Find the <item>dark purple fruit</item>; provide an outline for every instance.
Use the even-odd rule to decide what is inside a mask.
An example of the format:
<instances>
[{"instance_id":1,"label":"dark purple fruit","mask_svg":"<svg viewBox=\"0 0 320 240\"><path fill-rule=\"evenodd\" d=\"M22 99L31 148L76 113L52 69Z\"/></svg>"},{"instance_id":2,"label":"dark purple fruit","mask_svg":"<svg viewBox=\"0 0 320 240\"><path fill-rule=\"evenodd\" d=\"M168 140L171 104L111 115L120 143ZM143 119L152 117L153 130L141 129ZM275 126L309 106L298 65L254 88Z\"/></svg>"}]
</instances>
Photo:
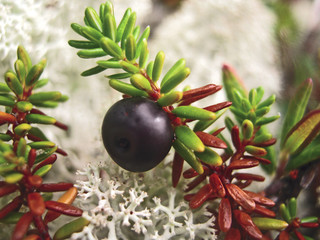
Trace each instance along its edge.
<instances>
[{"instance_id":1,"label":"dark purple fruit","mask_svg":"<svg viewBox=\"0 0 320 240\"><path fill-rule=\"evenodd\" d=\"M167 115L157 103L146 98L140 97L122 99L115 103L108 111L105 116L102 127L102 138L105 147L112 159L120 166L128 171L137 172L143 172L152 169L162 161L168 153L172 144L174 133L169 119Z\"/></svg>"}]
</instances>

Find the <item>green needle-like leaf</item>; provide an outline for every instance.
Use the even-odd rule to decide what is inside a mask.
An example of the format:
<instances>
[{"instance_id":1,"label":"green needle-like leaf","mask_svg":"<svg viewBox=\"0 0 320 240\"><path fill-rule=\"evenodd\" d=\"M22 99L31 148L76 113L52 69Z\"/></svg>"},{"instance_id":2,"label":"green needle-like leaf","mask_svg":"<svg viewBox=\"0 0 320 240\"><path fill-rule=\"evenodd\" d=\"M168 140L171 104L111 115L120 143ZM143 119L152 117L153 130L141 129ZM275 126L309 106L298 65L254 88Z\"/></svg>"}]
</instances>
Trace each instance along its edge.
<instances>
[{"instance_id":1,"label":"green needle-like leaf","mask_svg":"<svg viewBox=\"0 0 320 240\"><path fill-rule=\"evenodd\" d=\"M169 93L164 95L160 98L157 100L158 104L163 107L172 105L173 104L178 102L182 99L183 95L183 93L179 91L173 91Z\"/></svg>"},{"instance_id":2,"label":"green needle-like leaf","mask_svg":"<svg viewBox=\"0 0 320 240\"><path fill-rule=\"evenodd\" d=\"M50 141L38 141L36 142L32 142L28 144L31 148L36 149L40 149L51 148L55 147L55 143L54 143Z\"/></svg>"},{"instance_id":3,"label":"green needle-like leaf","mask_svg":"<svg viewBox=\"0 0 320 240\"><path fill-rule=\"evenodd\" d=\"M13 99L7 96L3 95L1 96L0 94L0 105L7 106L11 107L14 106L15 102Z\"/></svg>"},{"instance_id":4,"label":"green needle-like leaf","mask_svg":"<svg viewBox=\"0 0 320 240\"><path fill-rule=\"evenodd\" d=\"M252 105L251 104L247 98L242 98L241 104L242 106L243 111L248 113L252 109Z\"/></svg>"},{"instance_id":5,"label":"green needle-like leaf","mask_svg":"<svg viewBox=\"0 0 320 240\"><path fill-rule=\"evenodd\" d=\"M122 73L114 74L106 76L107 78L112 79L123 79L130 78L132 75L132 73L124 72L126 73Z\"/></svg>"},{"instance_id":6,"label":"green needle-like leaf","mask_svg":"<svg viewBox=\"0 0 320 240\"><path fill-rule=\"evenodd\" d=\"M171 91L173 89L188 77L190 73L190 69L189 68L185 68L180 71L173 73L166 81L162 86L161 89L161 93L167 93Z\"/></svg>"},{"instance_id":7,"label":"green needle-like leaf","mask_svg":"<svg viewBox=\"0 0 320 240\"><path fill-rule=\"evenodd\" d=\"M18 58L19 59L24 63L25 71L27 72L31 69L32 65L31 59L30 59L29 55L23 46L19 45L17 50L17 54Z\"/></svg>"},{"instance_id":8,"label":"green needle-like leaf","mask_svg":"<svg viewBox=\"0 0 320 240\"><path fill-rule=\"evenodd\" d=\"M17 74L18 78L22 84L24 84L26 76L26 70L23 62L21 61L23 60L18 59L15 63L14 68L15 66L15 70Z\"/></svg>"},{"instance_id":9,"label":"green needle-like leaf","mask_svg":"<svg viewBox=\"0 0 320 240\"><path fill-rule=\"evenodd\" d=\"M48 139L45 135L40 129L36 127L32 127L29 132L31 134L34 136L35 136L42 140L48 140Z\"/></svg>"},{"instance_id":10,"label":"green needle-like leaf","mask_svg":"<svg viewBox=\"0 0 320 240\"><path fill-rule=\"evenodd\" d=\"M272 218L258 217L253 217L252 220L257 227L261 230L276 230L280 231L284 229L288 226L288 223L284 221Z\"/></svg>"},{"instance_id":11,"label":"green needle-like leaf","mask_svg":"<svg viewBox=\"0 0 320 240\"><path fill-rule=\"evenodd\" d=\"M132 12L132 11L129 7L125 12L123 17L120 22L117 28L116 41L116 42L120 42L121 40L125 29L130 16Z\"/></svg>"},{"instance_id":12,"label":"green needle-like leaf","mask_svg":"<svg viewBox=\"0 0 320 240\"><path fill-rule=\"evenodd\" d=\"M202 152L195 152L195 155L203 162L210 165L215 166L219 166L223 163L222 159L219 154L215 152L215 151L208 147L205 147L205 150Z\"/></svg>"},{"instance_id":13,"label":"green needle-like leaf","mask_svg":"<svg viewBox=\"0 0 320 240\"><path fill-rule=\"evenodd\" d=\"M22 96L23 92L23 88L21 83L18 79L17 77L13 72L9 71L5 73L5 80L9 88L18 96Z\"/></svg>"},{"instance_id":14,"label":"green needle-like leaf","mask_svg":"<svg viewBox=\"0 0 320 240\"><path fill-rule=\"evenodd\" d=\"M43 63L39 63L35 65L34 65L30 70L27 75L26 80L26 84L27 86L31 86L35 84L39 79L44 69L45 65Z\"/></svg>"},{"instance_id":15,"label":"green needle-like leaf","mask_svg":"<svg viewBox=\"0 0 320 240\"><path fill-rule=\"evenodd\" d=\"M152 90L150 83L145 77L140 74L135 74L131 76L130 81L132 85L141 90L148 91Z\"/></svg>"},{"instance_id":16,"label":"green needle-like leaf","mask_svg":"<svg viewBox=\"0 0 320 240\"><path fill-rule=\"evenodd\" d=\"M48 101L52 101L59 100L62 96L62 94L60 92L56 91L52 91L50 92L41 92L32 94L28 99L31 103L34 103Z\"/></svg>"},{"instance_id":17,"label":"green needle-like leaf","mask_svg":"<svg viewBox=\"0 0 320 240\"><path fill-rule=\"evenodd\" d=\"M2 133L0 133L0 140L3 141L8 141L12 140L12 137L10 135Z\"/></svg>"},{"instance_id":18,"label":"green needle-like leaf","mask_svg":"<svg viewBox=\"0 0 320 240\"><path fill-rule=\"evenodd\" d=\"M132 35L133 35L135 40L137 41L138 38L140 33L140 28L141 30L140 26L136 26L133 31Z\"/></svg>"},{"instance_id":19,"label":"green needle-like leaf","mask_svg":"<svg viewBox=\"0 0 320 240\"><path fill-rule=\"evenodd\" d=\"M296 154L302 150L316 137L320 130L320 110L315 110L309 113L294 126L287 135L287 137L285 141L284 142L284 150L289 152L291 154Z\"/></svg>"},{"instance_id":20,"label":"green needle-like leaf","mask_svg":"<svg viewBox=\"0 0 320 240\"><path fill-rule=\"evenodd\" d=\"M83 217L81 217L77 219L64 225L60 228L58 229L54 235L53 240L61 240L69 238L73 233L82 231L82 229L90 223L90 221Z\"/></svg>"},{"instance_id":21,"label":"green needle-like leaf","mask_svg":"<svg viewBox=\"0 0 320 240\"><path fill-rule=\"evenodd\" d=\"M297 203L296 197L295 199L294 197L290 199L288 203L288 209L292 220L293 219L296 217Z\"/></svg>"},{"instance_id":22,"label":"green needle-like leaf","mask_svg":"<svg viewBox=\"0 0 320 240\"><path fill-rule=\"evenodd\" d=\"M16 224L22 216L24 214L20 212L11 211L13 212L11 212L4 217L0 219L0 222L6 224Z\"/></svg>"},{"instance_id":23,"label":"green needle-like leaf","mask_svg":"<svg viewBox=\"0 0 320 240\"><path fill-rule=\"evenodd\" d=\"M195 125L193 129L195 132L198 131L203 131L207 129L208 127L212 125L215 120L201 120L199 121L195 124Z\"/></svg>"},{"instance_id":24,"label":"green needle-like leaf","mask_svg":"<svg viewBox=\"0 0 320 240\"><path fill-rule=\"evenodd\" d=\"M274 102L275 102L276 98L275 94L273 94L265 100L259 104L258 103L257 109L259 109L271 106Z\"/></svg>"},{"instance_id":25,"label":"green needle-like leaf","mask_svg":"<svg viewBox=\"0 0 320 240\"><path fill-rule=\"evenodd\" d=\"M0 142L0 150L3 152L11 152L13 148L11 145Z\"/></svg>"},{"instance_id":26,"label":"green needle-like leaf","mask_svg":"<svg viewBox=\"0 0 320 240\"><path fill-rule=\"evenodd\" d=\"M52 166L52 164L47 164L49 165L46 165L37 170L34 174L35 175L37 175L41 177L45 175L51 170Z\"/></svg>"},{"instance_id":27,"label":"green needle-like leaf","mask_svg":"<svg viewBox=\"0 0 320 240\"><path fill-rule=\"evenodd\" d=\"M173 111L172 109L172 113L178 116L178 117L190 119L195 120L212 120L216 118L216 117L215 113L199 108L192 106L178 106L180 107L176 107Z\"/></svg>"},{"instance_id":28,"label":"green needle-like leaf","mask_svg":"<svg viewBox=\"0 0 320 240\"><path fill-rule=\"evenodd\" d=\"M181 58L183 59L179 59L168 71L163 78L160 84L161 89L162 87L172 75L174 75L178 72L179 72L183 69L185 68L186 63L185 59Z\"/></svg>"},{"instance_id":29,"label":"green needle-like leaf","mask_svg":"<svg viewBox=\"0 0 320 240\"><path fill-rule=\"evenodd\" d=\"M85 38L86 38L94 42L99 43L100 39L104 37L102 33L94 28L93 28L89 26L83 26L82 28L81 26L81 31Z\"/></svg>"},{"instance_id":30,"label":"green needle-like leaf","mask_svg":"<svg viewBox=\"0 0 320 240\"><path fill-rule=\"evenodd\" d=\"M235 89L231 92L231 96L230 98L228 97L230 100L231 98L233 103L232 107L238 108L240 107L239 111L247 112L246 109L242 109L244 106L242 102L244 101L242 100L247 98L245 97L243 97L241 93L241 92L236 89Z\"/></svg>"},{"instance_id":31,"label":"green needle-like leaf","mask_svg":"<svg viewBox=\"0 0 320 240\"><path fill-rule=\"evenodd\" d=\"M230 133L232 129L235 125L236 125L231 118L227 116L226 118L225 116L224 122L226 126Z\"/></svg>"},{"instance_id":32,"label":"green needle-like leaf","mask_svg":"<svg viewBox=\"0 0 320 240\"><path fill-rule=\"evenodd\" d=\"M178 139L187 147L197 152L202 152L205 150L205 146L204 145L197 135L188 127L184 125L180 125L182 126L178 126L175 128L175 132L177 139Z\"/></svg>"},{"instance_id":33,"label":"green needle-like leaf","mask_svg":"<svg viewBox=\"0 0 320 240\"><path fill-rule=\"evenodd\" d=\"M260 147L252 146L253 145L248 145L245 147L245 151L255 156L264 156L268 153L267 152L264 148Z\"/></svg>"},{"instance_id":34,"label":"green needle-like leaf","mask_svg":"<svg viewBox=\"0 0 320 240\"><path fill-rule=\"evenodd\" d=\"M30 123L48 124L55 124L57 120L52 117L44 115L38 114L30 114L26 115L26 120Z\"/></svg>"},{"instance_id":35,"label":"green needle-like leaf","mask_svg":"<svg viewBox=\"0 0 320 240\"><path fill-rule=\"evenodd\" d=\"M24 156L26 151L26 140L24 138L20 138L20 139L18 143L16 153L18 157Z\"/></svg>"},{"instance_id":36,"label":"green needle-like leaf","mask_svg":"<svg viewBox=\"0 0 320 240\"><path fill-rule=\"evenodd\" d=\"M91 7L87 7L85 10L85 17L88 22L90 26L101 32L102 32L102 23L100 18L96 11Z\"/></svg>"},{"instance_id":37,"label":"green needle-like leaf","mask_svg":"<svg viewBox=\"0 0 320 240\"><path fill-rule=\"evenodd\" d=\"M140 56L139 57L139 65L141 69L142 67L142 69L146 67L149 56L149 52L147 44L147 40L144 39L142 43ZM151 74L150 76L152 76Z\"/></svg>"},{"instance_id":38,"label":"green needle-like leaf","mask_svg":"<svg viewBox=\"0 0 320 240\"><path fill-rule=\"evenodd\" d=\"M92 49L99 48L100 45L96 42L87 41L75 40L69 40L68 43L70 46L78 49Z\"/></svg>"},{"instance_id":39,"label":"green needle-like leaf","mask_svg":"<svg viewBox=\"0 0 320 240\"><path fill-rule=\"evenodd\" d=\"M146 92L139 89L138 89L132 85L127 83L125 83L119 80L113 79L112 78L109 82L110 86L116 90L123 93L128 95L131 96L135 97L136 96L140 96L147 97L148 95Z\"/></svg>"},{"instance_id":40,"label":"green needle-like leaf","mask_svg":"<svg viewBox=\"0 0 320 240\"><path fill-rule=\"evenodd\" d=\"M83 26L80 26L82 25L76 23L72 23L71 26L71 27L74 31L75 32L83 37L89 39L87 40L92 40L86 36L82 31Z\"/></svg>"},{"instance_id":41,"label":"green needle-like leaf","mask_svg":"<svg viewBox=\"0 0 320 240\"><path fill-rule=\"evenodd\" d=\"M47 101L43 102L38 102L33 104L38 107L49 108L54 108L58 107L59 104L55 101Z\"/></svg>"},{"instance_id":42,"label":"green needle-like leaf","mask_svg":"<svg viewBox=\"0 0 320 240\"><path fill-rule=\"evenodd\" d=\"M200 174L202 174L204 171L201 163L197 158L193 152L192 150L191 150L187 147L178 139L177 139L173 142L173 146L174 148L184 160L188 162L189 165L196 171Z\"/></svg>"},{"instance_id":43,"label":"green needle-like leaf","mask_svg":"<svg viewBox=\"0 0 320 240\"><path fill-rule=\"evenodd\" d=\"M104 56L108 55L107 54L102 48L96 48L92 49L84 49L77 52L77 55L81 58L87 59L92 58L96 58Z\"/></svg>"},{"instance_id":44,"label":"green needle-like leaf","mask_svg":"<svg viewBox=\"0 0 320 240\"><path fill-rule=\"evenodd\" d=\"M134 73L138 73L140 70L137 66L133 65L133 64L126 61L121 61L119 62L123 70L125 70L127 72L134 74Z\"/></svg>"},{"instance_id":45,"label":"green needle-like leaf","mask_svg":"<svg viewBox=\"0 0 320 240\"><path fill-rule=\"evenodd\" d=\"M18 165L13 163L9 164L5 163L6 164L1 164L0 167L0 174L5 176L9 173L13 171L14 171L14 170L17 166Z\"/></svg>"},{"instance_id":46,"label":"green needle-like leaf","mask_svg":"<svg viewBox=\"0 0 320 240\"><path fill-rule=\"evenodd\" d=\"M160 51L156 56L154 63L154 65L152 73L152 79L155 83L156 82L159 80L163 67L165 56L165 55L163 51Z\"/></svg>"},{"instance_id":47,"label":"green needle-like leaf","mask_svg":"<svg viewBox=\"0 0 320 240\"><path fill-rule=\"evenodd\" d=\"M126 41L125 50L126 58L130 61L134 60L135 59L136 51L136 41L133 35L131 34L130 34L127 39Z\"/></svg>"},{"instance_id":48,"label":"green needle-like leaf","mask_svg":"<svg viewBox=\"0 0 320 240\"><path fill-rule=\"evenodd\" d=\"M81 76L85 77L97 74L105 70L105 68L100 66L96 66L94 67L89 69L81 73Z\"/></svg>"},{"instance_id":49,"label":"green needle-like leaf","mask_svg":"<svg viewBox=\"0 0 320 240\"><path fill-rule=\"evenodd\" d=\"M104 69L110 68L114 69L118 68L122 68L121 64L120 66L120 61L104 60L99 60L101 61L97 61L97 64L101 67L106 68Z\"/></svg>"},{"instance_id":50,"label":"green needle-like leaf","mask_svg":"<svg viewBox=\"0 0 320 240\"><path fill-rule=\"evenodd\" d=\"M32 127L28 124L27 123L23 123L14 128L14 133L20 136L24 136Z\"/></svg>"},{"instance_id":51,"label":"green needle-like leaf","mask_svg":"<svg viewBox=\"0 0 320 240\"><path fill-rule=\"evenodd\" d=\"M257 90L253 88L253 90L252 88L249 92L249 100L252 106L256 106L257 102Z\"/></svg>"},{"instance_id":52,"label":"green needle-like leaf","mask_svg":"<svg viewBox=\"0 0 320 240\"><path fill-rule=\"evenodd\" d=\"M2 83L1 81L0 86L0 93L7 93L11 92L11 91L7 84L6 83Z\"/></svg>"},{"instance_id":53,"label":"green needle-like leaf","mask_svg":"<svg viewBox=\"0 0 320 240\"><path fill-rule=\"evenodd\" d=\"M37 163L41 162L50 156L57 150L57 146L54 146L56 147L45 149L43 149L43 152L41 154L37 155L35 163ZM49 169L50 171L50 168Z\"/></svg>"},{"instance_id":54,"label":"green needle-like leaf","mask_svg":"<svg viewBox=\"0 0 320 240\"><path fill-rule=\"evenodd\" d=\"M26 145L25 155L20 159L23 159L23 162L27 162L27 158L28 159L31 148L29 145Z\"/></svg>"},{"instance_id":55,"label":"green needle-like leaf","mask_svg":"<svg viewBox=\"0 0 320 240\"><path fill-rule=\"evenodd\" d=\"M193 130L196 132L197 131L203 131L205 130L210 126L224 114L227 110L228 109L224 109L222 110L221 110L217 112L215 112L216 117L214 118L216 119L210 120L201 120L196 123Z\"/></svg>"},{"instance_id":56,"label":"green needle-like leaf","mask_svg":"<svg viewBox=\"0 0 320 240\"><path fill-rule=\"evenodd\" d=\"M123 47L128 37L132 32L133 34L133 31L135 27L136 19L137 17L135 12L132 12L129 18L123 33L121 41L121 46Z\"/></svg>"},{"instance_id":57,"label":"green needle-like leaf","mask_svg":"<svg viewBox=\"0 0 320 240\"><path fill-rule=\"evenodd\" d=\"M263 86L262 88L261 86L257 88L256 91L256 105L259 104L262 99L264 94L264 91Z\"/></svg>"},{"instance_id":58,"label":"green needle-like leaf","mask_svg":"<svg viewBox=\"0 0 320 240\"><path fill-rule=\"evenodd\" d=\"M144 31L141 35L137 43L136 57L134 58L138 58L140 55L143 44L144 39L146 41L147 41L150 34L150 28L151 27L147 26Z\"/></svg>"},{"instance_id":59,"label":"green needle-like leaf","mask_svg":"<svg viewBox=\"0 0 320 240\"><path fill-rule=\"evenodd\" d=\"M5 181L6 182L10 184L13 184L18 182L22 179L24 175L20 173L16 172L6 175L4 179Z\"/></svg>"},{"instance_id":60,"label":"green needle-like leaf","mask_svg":"<svg viewBox=\"0 0 320 240\"><path fill-rule=\"evenodd\" d=\"M146 69L147 74L148 76L152 76L153 67L154 65L154 61L150 61L147 66Z\"/></svg>"},{"instance_id":61,"label":"green needle-like leaf","mask_svg":"<svg viewBox=\"0 0 320 240\"><path fill-rule=\"evenodd\" d=\"M289 211L284 203L282 203L279 208L280 213L282 218L288 223L290 223L291 219L291 217Z\"/></svg>"},{"instance_id":62,"label":"green needle-like leaf","mask_svg":"<svg viewBox=\"0 0 320 240\"><path fill-rule=\"evenodd\" d=\"M38 89L46 85L49 81L49 79L41 79L37 81L33 88L34 89Z\"/></svg>"},{"instance_id":63,"label":"green needle-like leaf","mask_svg":"<svg viewBox=\"0 0 320 240\"><path fill-rule=\"evenodd\" d=\"M103 14L109 13L113 15L114 15L114 10L113 5L110 1L106 1L104 4L100 4L104 7L101 9L99 9L101 17L102 15L103 17Z\"/></svg>"},{"instance_id":64,"label":"green needle-like leaf","mask_svg":"<svg viewBox=\"0 0 320 240\"><path fill-rule=\"evenodd\" d=\"M319 218L315 216L307 216L309 217L305 217L300 220L301 223L314 223L318 222Z\"/></svg>"},{"instance_id":65,"label":"green needle-like leaf","mask_svg":"<svg viewBox=\"0 0 320 240\"><path fill-rule=\"evenodd\" d=\"M54 100L54 101L59 102L65 102L70 99L69 98L67 95L61 95L60 98Z\"/></svg>"},{"instance_id":66,"label":"green needle-like leaf","mask_svg":"<svg viewBox=\"0 0 320 240\"><path fill-rule=\"evenodd\" d=\"M260 126L271 123L271 122L275 121L280 118L280 115L274 115L276 116L268 117L263 117L257 120L255 124L256 126Z\"/></svg>"},{"instance_id":67,"label":"green needle-like leaf","mask_svg":"<svg viewBox=\"0 0 320 240\"><path fill-rule=\"evenodd\" d=\"M116 31L117 31L115 18L112 14L108 13L106 13L104 17L103 25L103 29L104 35L111 39L111 40L116 41Z\"/></svg>"},{"instance_id":68,"label":"green needle-like leaf","mask_svg":"<svg viewBox=\"0 0 320 240\"><path fill-rule=\"evenodd\" d=\"M258 116L258 118L263 116L269 112L270 111L270 107L261 107L263 108L258 108L255 112L257 118Z\"/></svg>"},{"instance_id":69,"label":"green needle-like leaf","mask_svg":"<svg viewBox=\"0 0 320 240\"><path fill-rule=\"evenodd\" d=\"M254 125L253 124L250 120L247 119L243 121L242 126L242 132L244 139L248 140L249 139L252 137L254 129Z\"/></svg>"},{"instance_id":70,"label":"green needle-like leaf","mask_svg":"<svg viewBox=\"0 0 320 240\"><path fill-rule=\"evenodd\" d=\"M110 38L104 37L100 39L100 44L103 50L111 56L112 56L118 59L122 59L122 49L113 41Z\"/></svg>"},{"instance_id":71,"label":"green needle-like leaf","mask_svg":"<svg viewBox=\"0 0 320 240\"><path fill-rule=\"evenodd\" d=\"M271 134L268 132L264 132L258 135L256 134L255 138L254 139L254 143L262 143L267 141L271 139L272 138L272 134Z\"/></svg>"}]
</instances>

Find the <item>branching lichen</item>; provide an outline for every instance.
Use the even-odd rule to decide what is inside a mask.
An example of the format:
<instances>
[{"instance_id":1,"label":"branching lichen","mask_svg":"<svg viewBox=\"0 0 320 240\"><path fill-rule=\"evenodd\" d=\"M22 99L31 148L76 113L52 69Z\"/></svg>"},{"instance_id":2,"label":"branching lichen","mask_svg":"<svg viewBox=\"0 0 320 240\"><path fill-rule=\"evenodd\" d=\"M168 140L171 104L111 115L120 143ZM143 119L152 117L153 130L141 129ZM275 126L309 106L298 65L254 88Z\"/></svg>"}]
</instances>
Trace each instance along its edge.
<instances>
[{"instance_id":1,"label":"branching lichen","mask_svg":"<svg viewBox=\"0 0 320 240\"><path fill-rule=\"evenodd\" d=\"M181 195L178 190L172 188L166 191L162 188L166 178L169 174L168 166L164 169L155 170L142 175L137 179L135 175L112 165L100 164L90 164L85 169L78 171L78 175L87 179L78 181L77 186L79 190L79 195L82 200L82 207L86 210L83 216L89 220L90 224L80 233L73 234L72 239L98 239L101 234L108 239L139 239L199 239L214 239L216 231L212 228L214 219L211 213L207 212L205 205L196 212L192 212L183 200ZM156 183L155 179L160 181L160 183Z\"/></svg>"}]
</instances>

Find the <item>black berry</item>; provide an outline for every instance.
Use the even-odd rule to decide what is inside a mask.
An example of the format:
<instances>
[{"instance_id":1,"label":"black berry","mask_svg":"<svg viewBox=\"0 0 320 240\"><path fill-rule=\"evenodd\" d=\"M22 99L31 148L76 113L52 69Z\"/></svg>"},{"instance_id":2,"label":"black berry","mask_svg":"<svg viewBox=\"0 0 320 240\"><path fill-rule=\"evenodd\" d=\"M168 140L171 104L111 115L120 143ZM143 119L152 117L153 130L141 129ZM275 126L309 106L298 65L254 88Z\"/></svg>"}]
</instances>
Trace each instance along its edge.
<instances>
[{"instance_id":1,"label":"black berry","mask_svg":"<svg viewBox=\"0 0 320 240\"><path fill-rule=\"evenodd\" d=\"M174 133L169 119L167 115L159 105L155 102L146 98L140 97L122 99L115 103L108 111L105 116L102 127L102 138L105 147L112 159L120 166L128 171L137 172L143 172L152 169L162 161L168 153L172 144Z\"/></svg>"}]
</instances>

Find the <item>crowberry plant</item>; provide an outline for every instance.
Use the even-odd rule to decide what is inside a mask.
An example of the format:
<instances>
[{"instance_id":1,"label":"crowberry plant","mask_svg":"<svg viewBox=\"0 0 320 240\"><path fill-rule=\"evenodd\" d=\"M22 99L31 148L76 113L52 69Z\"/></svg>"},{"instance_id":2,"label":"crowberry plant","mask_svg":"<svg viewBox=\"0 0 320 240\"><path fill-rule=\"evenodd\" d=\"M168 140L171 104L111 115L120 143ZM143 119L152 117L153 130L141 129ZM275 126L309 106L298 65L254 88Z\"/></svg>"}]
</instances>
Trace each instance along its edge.
<instances>
[{"instance_id":1,"label":"crowberry plant","mask_svg":"<svg viewBox=\"0 0 320 240\"><path fill-rule=\"evenodd\" d=\"M203 133L202 138L206 138L210 144L205 145L197 134L189 128L188 123L193 121L198 120L200 124L205 124L209 125L214 122L221 113L218 114L214 113L231 105L230 101L209 106L205 108L200 108L189 105L212 94L220 90L221 86L210 84L200 88L181 91L174 90L178 85L187 78L191 70L187 67L184 59L179 59L168 71L165 75L161 78L165 55L162 51L158 52L154 60L149 61L149 53L147 42L150 32L149 26L140 35L140 26L135 26L136 18L136 13L129 8L125 13L117 28L112 5L109 1L100 6L99 16L93 8L87 8L85 11L85 26L74 23L71 26L73 30L86 39L86 41L80 40L70 40L69 43L72 47L79 48L78 56L85 58L92 58L104 56L109 56L108 60L101 60L97 61L97 66L83 72L81 75L86 76L99 73L110 68L119 68L125 72L111 75L108 76L110 86L115 89L123 93L125 97L141 97L149 99L158 104L167 115L170 120L172 128L175 134L175 138L172 145L177 152L199 173L203 173L203 168L199 158L203 161L215 165L221 164L221 160L219 156L211 147L221 147L221 140L217 140L215 136ZM181 175L183 161L175 159L175 173L172 175L176 178ZM141 134L152 130L141 124ZM108 135L108 131L112 130L112 126L108 125L109 129L103 128L103 136ZM144 112L140 111L135 114L140 115L139 118L143 118ZM129 84L123 80L128 78L131 80ZM161 147L156 145L154 149ZM162 161L163 156L159 156ZM157 82L161 79L160 84Z\"/></svg>"},{"instance_id":2,"label":"crowberry plant","mask_svg":"<svg viewBox=\"0 0 320 240\"><path fill-rule=\"evenodd\" d=\"M116 238L121 224L127 227L133 225L131 230L153 239L169 236L173 238L178 234L192 238L215 238L216 234L227 240L256 239L311 239L303 228L319 229L319 219L318 215L297 217L298 208L296 199L301 191L309 186L313 179L320 155L319 149L320 113L319 109L312 110L305 114L314 82L310 78L300 85L288 106L279 138L274 137L268 129L270 124L278 119L280 115L268 116L276 95L265 97L263 87L247 90L235 71L228 64L222 67L224 89L229 101L196 108L195 103L221 90L222 86L211 84L193 89L187 86L179 90L180 85L189 75L191 70L187 67L184 59L179 59L167 72L163 73L165 54L160 50L153 60L149 60L148 40L151 28L142 29L136 23L136 14L129 7L118 24L115 19L113 5L108 1L101 5L98 12L89 6L85 11L84 26L74 23L70 27L84 39L69 41L69 45L80 50L76 53L82 58L106 58L96 61L97 65L83 72L82 76L94 75L109 69L117 69L118 73L107 76L110 86L123 94L123 99L115 103L106 113L102 126L102 139L105 147L112 159L121 167L132 172L139 172L140 181L144 180L142 172L148 171L160 164L172 149L173 159L170 163L173 189L168 192L168 207L164 206L158 196L152 199L156 206L152 212L150 203L143 203L149 194L141 190L123 171L117 176L108 176L107 167L94 167L80 174L88 176L89 181L78 181L83 200L96 194L98 206L82 216L83 210L71 205L77 195L77 190L71 182L43 183L45 175L49 172L58 155L66 155L65 151L49 140L37 125L53 125L67 131L67 126L42 112L38 108L53 108L68 98L57 91L45 92L38 91L48 80L39 78L45 66L45 59L34 66L23 47L18 46L18 59L14 65L14 71L10 70L4 74L5 82L0 84L0 104L5 108L0 114L0 124L8 127L0 135L0 198L8 200L0 210L0 222L15 224L11 239L63 239L87 236L93 239L92 231L95 226L108 226L107 237ZM64 225L51 236L50 223L62 214L79 218ZM266 177L253 171L260 165L267 175L274 176L270 185L258 191L246 188L257 182L263 182ZM175 207L174 203L181 185L185 184L184 202ZM225 127L215 122L229 109L234 116L224 118ZM160 225L168 220L160 232L150 229L152 225ZM66 192L57 200L53 200L53 192ZM169 216L164 219L153 216L162 211ZM205 209L200 217L192 214L198 209ZM106 190L100 185L103 178L108 181ZM191 233L182 233L184 223ZM159 183L167 188L166 181ZM202 218L208 219L203 222L196 222ZM126 193L131 184L136 185ZM148 207L144 209L138 208L143 205ZM147 187L152 192L152 185Z\"/></svg>"},{"instance_id":3,"label":"crowberry plant","mask_svg":"<svg viewBox=\"0 0 320 240\"><path fill-rule=\"evenodd\" d=\"M16 240L25 239L51 239L48 224L58 218L61 214L78 217L82 216L82 210L72 205L77 195L77 190L72 183L63 182L55 183L43 183L44 177L49 171L57 159L57 154L67 156L66 152L48 139L42 131L36 124L53 125L67 131L67 126L39 110L38 107L56 107L59 103L68 100L66 96L57 91L46 92L37 90L46 84L49 80L40 78L45 66L46 61L42 60L38 64L33 65L26 50L20 45L17 50L17 59L14 65L15 71L9 70L4 75L5 83L0 83L0 104L5 107L5 112L0 111L0 125L7 125L7 130L0 134L0 174L3 179L0 183L0 197L9 196L12 200L0 209L0 222L16 224L11 239ZM57 200L52 200L54 192L62 192L66 192Z\"/></svg>"},{"instance_id":4,"label":"crowberry plant","mask_svg":"<svg viewBox=\"0 0 320 240\"><path fill-rule=\"evenodd\" d=\"M178 185L181 174L187 179L195 178L187 184L185 198L191 209L196 209L206 203L220 201L218 209L212 210L212 214L217 216L216 228L222 232L226 239L271 239L271 231L281 231L279 239L289 239L289 234L293 229L299 239L305 238L296 231L298 220L285 219L285 221L277 219L277 208L287 200L290 194L282 197L280 192L275 198L275 183L280 182L277 186L283 187L282 182L292 178L293 174L288 172L293 170L300 176L291 181L300 181L304 173L299 168L319 158L319 153L311 150L317 142L313 141L320 131L319 111L315 110L303 117L312 87L312 81L308 80L301 85L289 106L284 122L280 144L281 149L279 161L276 157L273 145L278 141L268 130L267 125L278 119L280 115L266 116L275 100L275 94L263 99L264 91L262 87L247 91L234 70L226 64L222 68L224 85L229 101L208 106L204 108L196 107L192 104L220 90L222 86L211 84L195 89L185 88L181 91L175 89L189 76L190 69L186 67L184 59L179 60L162 76L165 55L161 50L153 60L149 61L149 53L147 43L150 31L149 27L140 33L140 26L135 26L136 15L129 7L118 25L115 20L113 5L108 1L100 6L99 13L90 7L85 10L84 26L74 23L71 26L74 31L86 39L84 40L70 40L69 43L72 47L80 49L77 54L83 58L107 57L107 59L97 61L97 66L82 72L83 76L93 75L109 69L121 69L120 73L108 75L110 86L123 94L124 99L116 103L106 115L102 132L105 146L114 161L127 170L136 171L146 171L157 165L167 153L172 143L174 154L172 165L172 183L174 188ZM159 150L163 147L158 138L162 130L158 132L156 125L150 126L150 118L145 111L140 110L134 104L123 111L123 104L138 101L144 102L153 102L161 112L166 114L171 126L165 128L169 137L174 131L174 138L168 137L166 149L157 154L157 158L150 157L149 149ZM250 172L237 171L256 167L261 165L269 175L276 171L274 182L264 191L258 193L244 189L254 182L263 182L266 177ZM234 115L235 120L225 117L225 124L231 136L231 145L224 132L225 127L208 130L213 123L225 112L228 107ZM138 149L139 155L116 156L114 149L123 153L133 141L137 143L133 149ZM149 167L128 167L133 162ZM183 172L184 160L192 167ZM154 140L146 134L154 131ZM130 136L134 132L136 136L124 138L122 134ZM317 216L312 226L317 227ZM148 142L147 148L143 148L143 142ZM219 155L217 148L224 152ZM110 148L110 141L115 144ZM131 116L130 111L136 111ZM122 121L125 115L127 120Z\"/></svg>"}]
</instances>

